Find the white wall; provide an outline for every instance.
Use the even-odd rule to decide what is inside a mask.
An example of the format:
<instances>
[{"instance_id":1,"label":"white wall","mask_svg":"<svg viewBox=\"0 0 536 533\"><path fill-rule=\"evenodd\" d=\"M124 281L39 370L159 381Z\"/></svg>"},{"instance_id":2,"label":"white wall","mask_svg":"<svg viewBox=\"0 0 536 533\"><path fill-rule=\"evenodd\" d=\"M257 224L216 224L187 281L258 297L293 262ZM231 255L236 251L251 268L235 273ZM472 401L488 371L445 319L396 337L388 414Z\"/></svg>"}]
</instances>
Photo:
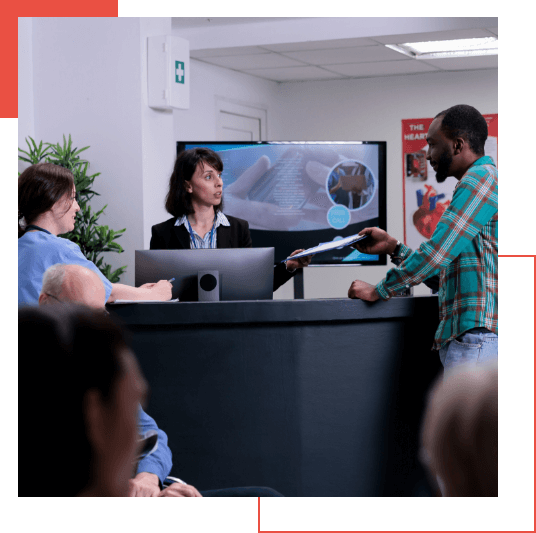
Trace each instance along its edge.
<instances>
[{"instance_id":1,"label":"white wall","mask_svg":"<svg viewBox=\"0 0 536 533\"><path fill-rule=\"evenodd\" d=\"M129 265L123 283L134 284L134 250L149 247L150 226L169 218L163 204L175 156L175 141L180 140L216 140L216 98L267 109L268 140L387 140L388 230L395 236L402 238L401 119L429 117L456 103L469 103L484 113L497 113L497 70L439 73L366 79L289 83L280 84L193 60L191 64L191 103L189 109L160 112L148 108L146 84L146 36L170 33L170 19L104 18L36 18L19 20L19 146L24 146L24 137L31 135L37 140L57 142L70 132L76 146L92 146L84 154L91 163L91 172L103 172L95 181L95 188L101 195L93 200L94 211L108 203L106 214L98 221L116 230L126 227L128 231L117 241L126 249L124 254L106 254L105 260L115 267ZM358 278L376 283L388 269L379 267L318 267L305 270L305 297L345 297L351 280ZM276 297L293 297L291 281L277 292Z\"/></svg>"}]
</instances>

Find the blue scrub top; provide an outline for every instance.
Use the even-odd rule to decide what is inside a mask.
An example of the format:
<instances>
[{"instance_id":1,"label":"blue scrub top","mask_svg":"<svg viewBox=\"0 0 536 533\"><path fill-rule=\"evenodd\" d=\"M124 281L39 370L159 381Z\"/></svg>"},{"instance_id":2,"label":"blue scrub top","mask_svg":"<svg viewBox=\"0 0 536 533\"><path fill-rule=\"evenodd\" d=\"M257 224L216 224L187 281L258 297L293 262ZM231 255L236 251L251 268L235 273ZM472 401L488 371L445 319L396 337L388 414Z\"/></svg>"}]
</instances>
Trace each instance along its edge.
<instances>
[{"instance_id":1,"label":"blue scrub top","mask_svg":"<svg viewBox=\"0 0 536 533\"><path fill-rule=\"evenodd\" d=\"M42 285L42 279L45 271L54 264L74 264L83 266L95 272L101 279L104 284L107 302L112 290L112 284L99 270L94 263L85 258L78 245L67 239L61 238L43 231L27 232L18 239L18 305L37 305Z\"/></svg>"}]
</instances>

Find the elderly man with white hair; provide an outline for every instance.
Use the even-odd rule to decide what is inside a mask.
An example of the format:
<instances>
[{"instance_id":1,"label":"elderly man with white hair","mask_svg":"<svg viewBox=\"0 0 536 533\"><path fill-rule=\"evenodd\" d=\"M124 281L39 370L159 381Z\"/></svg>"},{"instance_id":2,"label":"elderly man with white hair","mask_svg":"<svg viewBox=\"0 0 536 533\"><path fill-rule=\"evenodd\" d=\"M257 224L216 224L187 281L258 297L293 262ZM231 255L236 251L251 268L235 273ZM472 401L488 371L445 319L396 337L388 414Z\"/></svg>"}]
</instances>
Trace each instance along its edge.
<instances>
[{"instance_id":1,"label":"elderly man with white hair","mask_svg":"<svg viewBox=\"0 0 536 533\"><path fill-rule=\"evenodd\" d=\"M48 268L44 273L42 287L38 301L39 305L53 303L52 301L63 302L76 303L99 309L100 308L104 309L105 303L105 289L103 284L97 274L85 267L78 265L55 264Z\"/></svg>"}]
</instances>

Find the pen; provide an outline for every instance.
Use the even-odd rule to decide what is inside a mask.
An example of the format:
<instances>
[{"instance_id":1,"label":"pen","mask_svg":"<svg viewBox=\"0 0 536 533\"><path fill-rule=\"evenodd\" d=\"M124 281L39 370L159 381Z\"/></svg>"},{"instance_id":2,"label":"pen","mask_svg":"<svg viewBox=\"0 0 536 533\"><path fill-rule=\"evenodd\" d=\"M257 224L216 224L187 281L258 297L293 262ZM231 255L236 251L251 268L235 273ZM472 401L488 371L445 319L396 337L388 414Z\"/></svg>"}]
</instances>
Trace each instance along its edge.
<instances>
[{"instance_id":1,"label":"pen","mask_svg":"<svg viewBox=\"0 0 536 533\"><path fill-rule=\"evenodd\" d=\"M174 281L176 279L174 278L171 279L167 281L171 282L170 283Z\"/></svg>"}]
</instances>

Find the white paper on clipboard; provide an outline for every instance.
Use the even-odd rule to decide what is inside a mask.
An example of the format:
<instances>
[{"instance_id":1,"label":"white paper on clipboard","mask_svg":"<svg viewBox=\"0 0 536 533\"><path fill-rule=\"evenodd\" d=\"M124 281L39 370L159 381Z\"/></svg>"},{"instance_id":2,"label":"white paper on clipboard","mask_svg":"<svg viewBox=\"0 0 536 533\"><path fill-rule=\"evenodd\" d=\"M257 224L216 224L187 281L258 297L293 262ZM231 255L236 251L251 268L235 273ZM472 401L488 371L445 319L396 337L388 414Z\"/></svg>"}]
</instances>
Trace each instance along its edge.
<instances>
[{"instance_id":1,"label":"white paper on clipboard","mask_svg":"<svg viewBox=\"0 0 536 533\"><path fill-rule=\"evenodd\" d=\"M290 257L290 256L281 262L285 262L291 259L294 259L327 251L350 245L367 237L367 235L362 235L356 234L351 236L341 239L320 244L314 247L310 248Z\"/></svg>"}]
</instances>

